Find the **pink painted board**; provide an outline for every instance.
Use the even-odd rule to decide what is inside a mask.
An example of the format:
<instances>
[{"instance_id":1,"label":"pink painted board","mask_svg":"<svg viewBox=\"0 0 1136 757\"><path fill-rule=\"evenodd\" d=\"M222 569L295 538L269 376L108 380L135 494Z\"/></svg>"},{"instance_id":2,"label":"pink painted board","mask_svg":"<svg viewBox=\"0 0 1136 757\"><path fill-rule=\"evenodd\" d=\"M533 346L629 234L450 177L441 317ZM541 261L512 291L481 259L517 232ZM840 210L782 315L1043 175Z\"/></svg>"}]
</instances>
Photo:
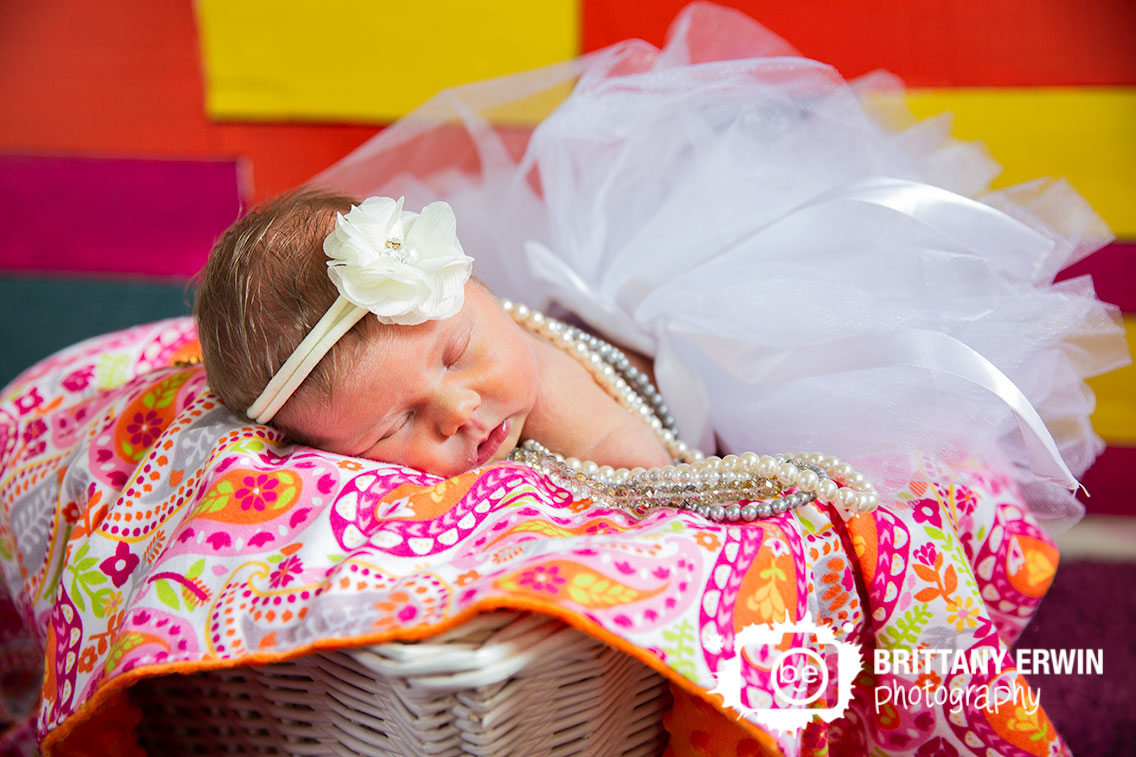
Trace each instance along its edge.
<instances>
[{"instance_id":1,"label":"pink painted board","mask_svg":"<svg viewBox=\"0 0 1136 757\"><path fill-rule=\"evenodd\" d=\"M204 264L213 241L239 214L243 192L239 162L232 160L167 160L0 154L0 270L17 271L122 274L185 278L195 273Z\"/></svg>"}]
</instances>

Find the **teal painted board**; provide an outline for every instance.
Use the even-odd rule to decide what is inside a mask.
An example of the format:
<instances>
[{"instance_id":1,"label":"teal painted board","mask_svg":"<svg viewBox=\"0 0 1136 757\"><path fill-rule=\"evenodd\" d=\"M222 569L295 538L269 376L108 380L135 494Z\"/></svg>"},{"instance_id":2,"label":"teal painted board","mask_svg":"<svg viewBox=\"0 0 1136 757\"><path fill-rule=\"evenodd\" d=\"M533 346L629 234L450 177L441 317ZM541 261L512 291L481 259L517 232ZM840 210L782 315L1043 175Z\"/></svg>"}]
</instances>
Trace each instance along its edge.
<instances>
[{"instance_id":1,"label":"teal painted board","mask_svg":"<svg viewBox=\"0 0 1136 757\"><path fill-rule=\"evenodd\" d=\"M8 276L0 280L0 386L5 385L35 362L65 347L89 337L142 323L191 313L192 294L183 283L89 279Z\"/></svg>"}]
</instances>

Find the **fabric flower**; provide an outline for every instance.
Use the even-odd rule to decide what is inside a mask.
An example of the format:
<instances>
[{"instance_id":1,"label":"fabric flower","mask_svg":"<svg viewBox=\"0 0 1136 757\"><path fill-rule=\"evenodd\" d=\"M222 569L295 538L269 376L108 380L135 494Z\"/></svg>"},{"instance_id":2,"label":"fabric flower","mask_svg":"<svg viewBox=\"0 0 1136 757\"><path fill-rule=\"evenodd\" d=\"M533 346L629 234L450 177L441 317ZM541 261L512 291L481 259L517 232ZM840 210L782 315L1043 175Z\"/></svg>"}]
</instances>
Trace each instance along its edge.
<instances>
[{"instance_id":1,"label":"fabric flower","mask_svg":"<svg viewBox=\"0 0 1136 757\"><path fill-rule=\"evenodd\" d=\"M64 507L62 515L67 523L73 524L79 521L83 514L80 510L77 502L71 501Z\"/></svg>"},{"instance_id":2,"label":"fabric flower","mask_svg":"<svg viewBox=\"0 0 1136 757\"><path fill-rule=\"evenodd\" d=\"M93 644L83 649L78 662L78 670L82 673L89 673L94 667L98 660L98 655Z\"/></svg>"},{"instance_id":3,"label":"fabric flower","mask_svg":"<svg viewBox=\"0 0 1136 757\"><path fill-rule=\"evenodd\" d=\"M976 628L977 624L978 609L970 596L965 596L958 600L948 600L946 607L948 614L947 619L949 623L954 624L957 631L963 631L969 628Z\"/></svg>"},{"instance_id":4,"label":"fabric flower","mask_svg":"<svg viewBox=\"0 0 1136 757\"><path fill-rule=\"evenodd\" d=\"M559 592L559 586L566 583L566 578L559 574L559 566L537 566L522 573L518 580L519 585L530 587L533 591L541 591L555 594Z\"/></svg>"},{"instance_id":5,"label":"fabric flower","mask_svg":"<svg viewBox=\"0 0 1136 757\"><path fill-rule=\"evenodd\" d=\"M37 418L28 423L23 434L23 442L29 443L43 435L47 431L47 426L44 420Z\"/></svg>"},{"instance_id":6,"label":"fabric flower","mask_svg":"<svg viewBox=\"0 0 1136 757\"><path fill-rule=\"evenodd\" d=\"M123 594L118 591L110 591L105 596L103 602L103 612L108 617L112 617L121 609L123 602Z\"/></svg>"},{"instance_id":7,"label":"fabric flower","mask_svg":"<svg viewBox=\"0 0 1136 757\"><path fill-rule=\"evenodd\" d=\"M94 366L87 366L71 373L63 379L62 385L69 391L76 392L86 388L89 384L94 372Z\"/></svg>"},{"instance_id":8,"label":"fabric flower","mask_svg":"<svg viewBox=\"0 0 1136 757\"><path fill-rule=\"evenodd\" d=\"M455 582L458 586L464 586L474 581L480 577L480 574L475 570L470 570L458 576Z\"/></svg>"},{"instance_id":9,"label":"fabric flower","mask_svg":"<svg viewBox=\"0 0 1136 757\"><path fill-rule=\"evenodd\" d=\"M260 474L256 476L245 476L242 481L243 486L235 492L234 496L238 499L242 510L254 509L258 511L263 511L266 505L274 503L278 497L278 493L272 490L279 484L279 480L266 474Z\"/></svg>"},{"instance_id":10,"label":"fabric flower","mask_svg":"<svg viewBox=\"0 0 1136 757\"><path fill-rule=\"evenodd\" d=\"M955 489L956 501L956 509L963 515L968 516L975 512L978 506L978 497L976 493L968 487L960 486Z\"/></svg>"},{"instance_id":11,"label":"fabric flower","mask_svg":"<svg viewBox=\"0 0 1136 757\"><path fill-rule=\"evenodd\" d=\"M128 544L124 541L118 541L115 554L99 563L99 567L111 580L114 587L118 588L125 584L133 571L140 563L140 559L130 551Z\"/></svg>"},{"instance_id":12,"label":"fabric flower","mask_svg":"<svg viewBox=\"0 0 1136 757\"><path fill-rule=\"evenodd\" d=\"M156 440L163 430L163 420L159 414L151 410L144 414L140 412L136 413L127 426L126 431L131 434L130 443L135 446L148 447Z\"/></svg>"},{"instance_id":13,"label":"fabric flower","mask_svg":"<svg viewBox=\"0 0 1136 757\"><path fill-rule=\"evenodd\" d=\"M38 388L32 388L29 392L19 397L14 402L21 416L30 412L43 403L43 398L39 393Z\"/></svg>"},{"instance_id":14,"label":"fabric flower","mask_svg":"<svg viewBox=\"0 0 1136 757\"><path fill-rule=\"evenodd\" d=\"M329 275L343 297L358 307L371 311L384 323L415 325L430 320L447 318L457 313L463 305L465 284L472 272L473 259L465 255L456 235L456 220L450 205L440 202L430 203L418 214L402 210L403 198L372 197L365 200L345 215L339 213L334 231L324 240L324 250L329 259Z\"/></svg>"},{"instance_id":15,"label":"fabric flower","mask_svg":"<svg viewBox=\"0 0 1136 757\"><path fill-rule=\"evenodd\" d=\"M926 565L931 566L935 564L935 560L937 556L937 551L934 545L928 542L924 544L914 551L913 555L917 561Z\"/></svg>"},{"instance_id":16,"label":"fabric flower","mask_svg":"<svg viewBox=\"0 0 1136 757\"><path fill-rule=\"evenodd\" d=\"M940 508L937 501L932 499L920 499L912 503L913 517L916 522L925 523L940 529L942 528L942 521L940 512Z\"/></svg>"},{"instance_id":17,"label":"fabric flower","mask_svg":"<svg viewBox=\"0 0 1136 757\"><path fill-rule=\"evenodd\" d=\"M695 535L695 540L698 545L710 551L715 551L719 548L720 543L716 535L699 530Z\"/></svg>"},{"instance_id":18,"label":"fabric flower","mask_svg":"<svg viewBox=\"0 0 1136 757\"><path fill-rule=\"evenodd\" d=\"M295 576L300 574L303 570L302 563L299 557L295 555L291 555L280 563L276 571L274 571L270 577L270 585L273 589L287 586L293 580Z\"/></svg>"}]
</instances>

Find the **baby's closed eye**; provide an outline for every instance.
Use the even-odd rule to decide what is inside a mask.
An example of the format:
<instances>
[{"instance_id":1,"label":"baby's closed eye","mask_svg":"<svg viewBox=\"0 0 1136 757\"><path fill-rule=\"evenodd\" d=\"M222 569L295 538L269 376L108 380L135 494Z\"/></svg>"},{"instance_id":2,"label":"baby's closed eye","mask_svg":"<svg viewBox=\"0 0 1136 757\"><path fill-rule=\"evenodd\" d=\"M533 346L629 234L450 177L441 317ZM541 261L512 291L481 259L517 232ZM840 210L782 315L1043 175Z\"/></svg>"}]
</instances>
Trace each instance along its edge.
<instances>
[{"instance_id":1,"label":"baby's closed eye","mask_svg":"<svg viewBox=\"0 0 1136 757\"><path fill-rule=\"evenodd\" d=\"M392 437L412 422L415 415L413 411L409 411L401 417L380 437L378 441L383 441Z\"/></svg>"},{"instance_id":2,"label":"baby's closed eye","mask_svg":"<svg viewBox=\"0 0 1136 757\"><path fill-rule=\"evenodd\" d=\"M466 331L460 335L456 339L452 340L444 356L444 364L447 369L455 367L462 359L468 351L471 339L471 333Z\"/></svg>"}]
</instances>

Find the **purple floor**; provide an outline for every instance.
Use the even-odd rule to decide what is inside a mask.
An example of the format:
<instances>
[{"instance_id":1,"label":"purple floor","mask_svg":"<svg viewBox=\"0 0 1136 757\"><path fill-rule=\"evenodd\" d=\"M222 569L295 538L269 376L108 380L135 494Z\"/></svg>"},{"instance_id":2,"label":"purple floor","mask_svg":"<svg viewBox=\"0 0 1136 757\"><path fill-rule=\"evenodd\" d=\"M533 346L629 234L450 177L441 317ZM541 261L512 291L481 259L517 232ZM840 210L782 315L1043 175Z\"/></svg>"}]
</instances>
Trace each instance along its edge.
<instances>
[{"instance_id":1,"label":"purple floor","mask_svg":"<svg viewBox=\"0 0 1136 757\"><path fill-rule=\"evenodd\" d=\"M1080 757L1120 757L1136 754L1136 658L1133 652L1133 631L1136 627L1136 562L1067 561L1061 563L1054 583L1033 621L1024 632L1016 647L1035 649L1103 649L1103 676L1029 676L1030 685L1041 691L1040 702L1074 754Z\"/></svg>"}]
</instances>

